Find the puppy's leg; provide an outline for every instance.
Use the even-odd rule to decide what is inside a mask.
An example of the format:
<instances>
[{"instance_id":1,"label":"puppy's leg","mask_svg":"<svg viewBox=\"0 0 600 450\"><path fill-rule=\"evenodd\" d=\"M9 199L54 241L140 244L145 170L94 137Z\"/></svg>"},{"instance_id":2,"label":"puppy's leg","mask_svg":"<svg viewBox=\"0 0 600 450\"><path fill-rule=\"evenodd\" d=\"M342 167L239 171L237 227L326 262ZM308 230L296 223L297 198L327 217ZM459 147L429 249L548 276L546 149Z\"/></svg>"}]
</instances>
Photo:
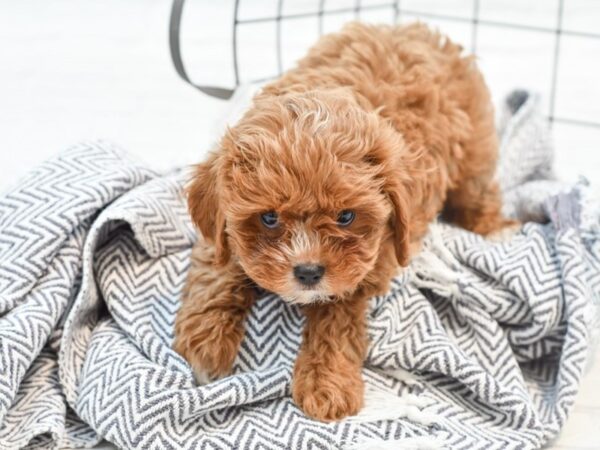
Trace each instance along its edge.
<instances>
[{"instance_id":1,"label":"puppy's leg","mask_svg":"<svg viewBox=\"0 0 600 450\"><path fill-rule=\"evenodd\" d=\"M468 179L461 181L457 189L449 191L443 213L444 219L476 233L484 235L488 235L499 231L507 227L517 225L515 221L507 219L501 214L502 203L500 191L496 182L484 177Z\"/></svg>"},{"instance_id":2,"label":"puppy's leg","mask_svg":"<svg viewBox=\"0 0 600 450\"><path fill-rule=\"evenodd\" d=\"M240 267L233 263L221 268L214 266L214 250L203 243L198 243L192 251L191 264L182 300L182 305L176 316L173 348L188 361L193 369L198 383L202 384L230 373L244 335L244 320L254 300L254 292L251 284Z\"/></svg>"},{"instance_id":3,"label":"puppy's leg","mask_svg":"<svg viewBox=\"0 0 600 450\"><path fill-rule=\"evenodd\" d=\"M456 163L455 188L448 191L443 214L443 218L466 229L486 236L510 226L514 226L517 222L504 218L502 214L502 201L500 189L495 179L495 175L498 155L498 144L489 97L486 89L481 78L477 77L473 82L473 88L478 88L481 92L473 97L482 100L471 105L471 114L473 129L471 139L462 146L464 157Z\"/></svg>"},{"instance_id":4,"label":"puppy's leg","mask_svg":"<svg viewBox=\"0 0 600 450\"><path fill-rule=\"evenodd\" d=\"M362 296L324 304L317 304L305 307L306 322L301 349L295 364L292 389L294 402L309 416L318 420L329 421L337 420L357 413L363 405L364 387L361 371L367 345L365 312L368 299Z\"/></svg>"}]
</instances>

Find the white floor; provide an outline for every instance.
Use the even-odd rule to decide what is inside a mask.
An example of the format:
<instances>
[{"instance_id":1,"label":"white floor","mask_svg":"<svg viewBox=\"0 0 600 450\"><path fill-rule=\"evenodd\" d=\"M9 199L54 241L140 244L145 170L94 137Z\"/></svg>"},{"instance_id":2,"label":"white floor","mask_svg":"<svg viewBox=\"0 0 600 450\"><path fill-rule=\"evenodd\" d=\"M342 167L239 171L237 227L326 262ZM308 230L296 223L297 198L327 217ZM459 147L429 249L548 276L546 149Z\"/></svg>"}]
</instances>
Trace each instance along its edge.
<instances>
[{"instance_id":1,"label":"white floor","mask_svg":"<svg viewBox=\"0 0 600 450\"><path fill-rule=\"evenodd\" d=\"M82 139L109 138L159 170L200 161L215 140L228 104L200 94L179 80L172 67L167 42L170 0L18 0L0 0L0 193L38 162ZM507 30L493 27L479 27L477 48L480 63L496 99L515 86L540 90L549 109L550 77L555 34ZM198 81L228 86L233 81L231 62L231 14L233 1L188 0L183 28L183 50L191 75ZM563 37L556 103L557 113L567 117L600 122L600 41ZM574 179L580 174L600 183L600 129L558 124L554 128L557 151L557 170L563 178ZM600 364L596 364L584 381L575 412L555 448L600 449L600 390L594 389L600 382ZM241 77L272 75L276 68L274 56L274 24L268 24L261 28L254 25L239 29ZM558 0L481 0L480 18L553 27ZM597 33L600 20L600 0L565 0L564 27ZM290 21L283 30L284 66L288 66L316 36L317 19ZM402 8L469 17L472 10L472 0L402 0ZM241 0L241 17L275 15L277 0ZM471 24L436 19L432 23L470 48ZM286 0L283 14L315 9L316 0ZM341 18L325 17L325 32L354 17L352 13ZM327 0L328 9L356 4L354 0ZM391 16L371 12L361 18L376 21L388 21ZM402 20L413 20L416 15L404 14ZM363 4L384 2L363 0Z\"/></svg>"},{"instance_id":2,"label":"white floor","mask_svg":"<svg viewBox=\"0 0 600 450\"><path fill-rule=\"evenodd\" d=\"M581 383L574 409L558 440L548 447L551 449L588 450L596 450L600 449L600 389L597 387L600 386L600 345L596 350L590 366Z\"/></svg>"}]
</instances>

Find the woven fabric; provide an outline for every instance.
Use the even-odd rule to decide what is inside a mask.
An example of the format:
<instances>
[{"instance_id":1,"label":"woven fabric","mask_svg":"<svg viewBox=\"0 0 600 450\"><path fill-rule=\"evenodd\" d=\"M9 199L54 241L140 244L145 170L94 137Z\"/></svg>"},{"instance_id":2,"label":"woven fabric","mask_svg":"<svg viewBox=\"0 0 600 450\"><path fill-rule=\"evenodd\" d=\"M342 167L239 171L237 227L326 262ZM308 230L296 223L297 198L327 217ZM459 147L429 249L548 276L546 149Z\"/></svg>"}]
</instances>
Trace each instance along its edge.
<instances>
[{"instance_id":1,"label":"woven fabric","mask_svg":"<svg viewBox=\"0 0 600 450\"><path fill-rule=\"evenodd\" d=\"M500 128L503 160L499 174L508 197L508 212L544 218L545 224L529 222L515 235L499 244L443 223L433 223L422 252L393 283L389 294L373 299L368 314L370 345L363 373L367 387L365 408L359 415L331 425L309 420L290 399L291 376L303 325L301 311L270 294L256 302L246 324L246 333L232 376L197 388L189 365L171 349L174 319L196 234L190 222L182 192L186 171L159 176L105 141L78 145L37 168L15 188L0 198L0 448L34 448L91 446L103 437L122 448L322 449L339 448L403 448L538 448L559 433L573 404L597 322L600 287L600 200L584 182L567 188L553 180L547 163L551 149L534 104L524 101L511 111ZM535 143L529 136L543 134Z\"/></svg>"}]
</instances>

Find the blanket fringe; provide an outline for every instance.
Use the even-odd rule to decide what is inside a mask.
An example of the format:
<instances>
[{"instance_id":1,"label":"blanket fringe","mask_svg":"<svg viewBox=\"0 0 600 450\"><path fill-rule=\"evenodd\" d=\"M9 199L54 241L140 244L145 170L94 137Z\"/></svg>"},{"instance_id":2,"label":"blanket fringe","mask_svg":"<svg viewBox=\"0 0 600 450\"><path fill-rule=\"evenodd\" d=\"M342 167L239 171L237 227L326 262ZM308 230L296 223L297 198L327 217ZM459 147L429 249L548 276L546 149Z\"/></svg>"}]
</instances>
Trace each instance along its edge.
<instances>
[{"instance_id":1,"label":"blanket fringe","mask_svg":"<svg viewBox=\"0 0 600 450\"><path fill-rule=\"evenodd\" d=\"M595 236L600 235L600 200L600 189L597 185L592 186L586 179L580 179L577 188L579 189L581 210L581 220L580 229L589 234Z\"/></svg>"},{"instance_id":2,"label":"blanket fringe","mask_svg":"<svg viewBox=\"0 0 600 450\"><path fill-rule=\"evenodd\" d=\"M439 419L437 415L422 411L430 402L425 398L410 394L399 396L392 392L372 387L368 387L365 393L365 405L358 415L347 418L347 422L358 423L373 422L385 420L394 420L400 418L406 418L412 422L427 426L438 423Z\"/></svg>"},{"instance_id":3,"label":"blanket fringe","mask_svg":"<svg viewBox=\"0 0 600 450\"><path fill-rule=\"evenodd\" d=\"M459 277L458 267L459 263L449 250L444 243L442 234L441 225L436 223L430 226L428 236L419 255L415 257L410 267L413 275L412 279L417 287L431 290L442 296L449 298L455 298L460 296Z\"/></svg>"},{"instance_id":4,"label":"blanket fringe","mask_svg":"<svg viewBox=\"0 0 600 450\"><path fill-rule=\"evenodd\" d=\"M445 442L432 437L424 436L422 437L414 437L392 440L367 439L358 441L348 448L352 450L385 450L389 449L398 450L419 450L440 449L445 448Z\"/></svg>"},{"instance_id":5,"label":"blanket fringe","mask_svg":"<svg viewBox=\"0 0 600 450\"><path fill-rule=\"evenodd\" d=\"M415 387L421 387L422 383L418 380L414 374L404 369L400 368L386 370L385 374L390 376L395 379L403 383L408 386Z\"/></svg>"}]
</instances>

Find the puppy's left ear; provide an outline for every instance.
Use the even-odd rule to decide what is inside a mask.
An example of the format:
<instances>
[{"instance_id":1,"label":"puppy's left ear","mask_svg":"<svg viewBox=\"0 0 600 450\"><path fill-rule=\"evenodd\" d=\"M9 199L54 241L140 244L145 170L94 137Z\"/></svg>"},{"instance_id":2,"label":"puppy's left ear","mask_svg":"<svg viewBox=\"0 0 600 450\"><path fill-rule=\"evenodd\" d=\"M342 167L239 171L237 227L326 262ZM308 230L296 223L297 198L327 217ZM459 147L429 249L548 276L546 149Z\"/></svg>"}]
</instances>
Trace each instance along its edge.
<instances>
[{"instance_id":1,"label":"puppy's left ear","mask_svg":"<svg viewBox=\"0 0 600 450\"><path fill-rule=\"evenodd\" d=\"M398 264L404 267L408 265L410 258L410 239L408 210L408 206L405 197L405 193L399 181L393 181L386 191L393 207L393 215L391 219L391 225L393 233L395 252Z\"/></svg>"},{"instance_id":2,"label":"puppy's left ear","mask_svg":"<svg viewBox=\"0 0 600 450\"><path fill-rule=\"evenodd\" d=\"M392 205L392 215L390 219L390 225L392 229L395 253L398 264L404 267L408 265L410 258L410 223L407 184L410 180L402 180L402 175L408 173L400 154L404 153L405 144L400 134L386 122L382 123L380 117L375 115L376 124L373 128L379 131L375 145L370 147L367 156L367 161L375 167L383 181L383 189Z\"/></svg>"},{"instance_id":3,"label":"puppy's left ear","mask_svg":"<svg viewBox=\"0 0 600 450\"><path fill-rule=\"evenodd\" d=\"M213 153L207 161L197 166L192 180L187 189L188 204L189 210L192 220L202 233L203 237L215 247L215 258L214 263L217 265L223 265L228 262L230 255L227 239L225 218L220 205L220 199L218 185L218 164L217 155Z\"/></svg>"}]
</instances>

